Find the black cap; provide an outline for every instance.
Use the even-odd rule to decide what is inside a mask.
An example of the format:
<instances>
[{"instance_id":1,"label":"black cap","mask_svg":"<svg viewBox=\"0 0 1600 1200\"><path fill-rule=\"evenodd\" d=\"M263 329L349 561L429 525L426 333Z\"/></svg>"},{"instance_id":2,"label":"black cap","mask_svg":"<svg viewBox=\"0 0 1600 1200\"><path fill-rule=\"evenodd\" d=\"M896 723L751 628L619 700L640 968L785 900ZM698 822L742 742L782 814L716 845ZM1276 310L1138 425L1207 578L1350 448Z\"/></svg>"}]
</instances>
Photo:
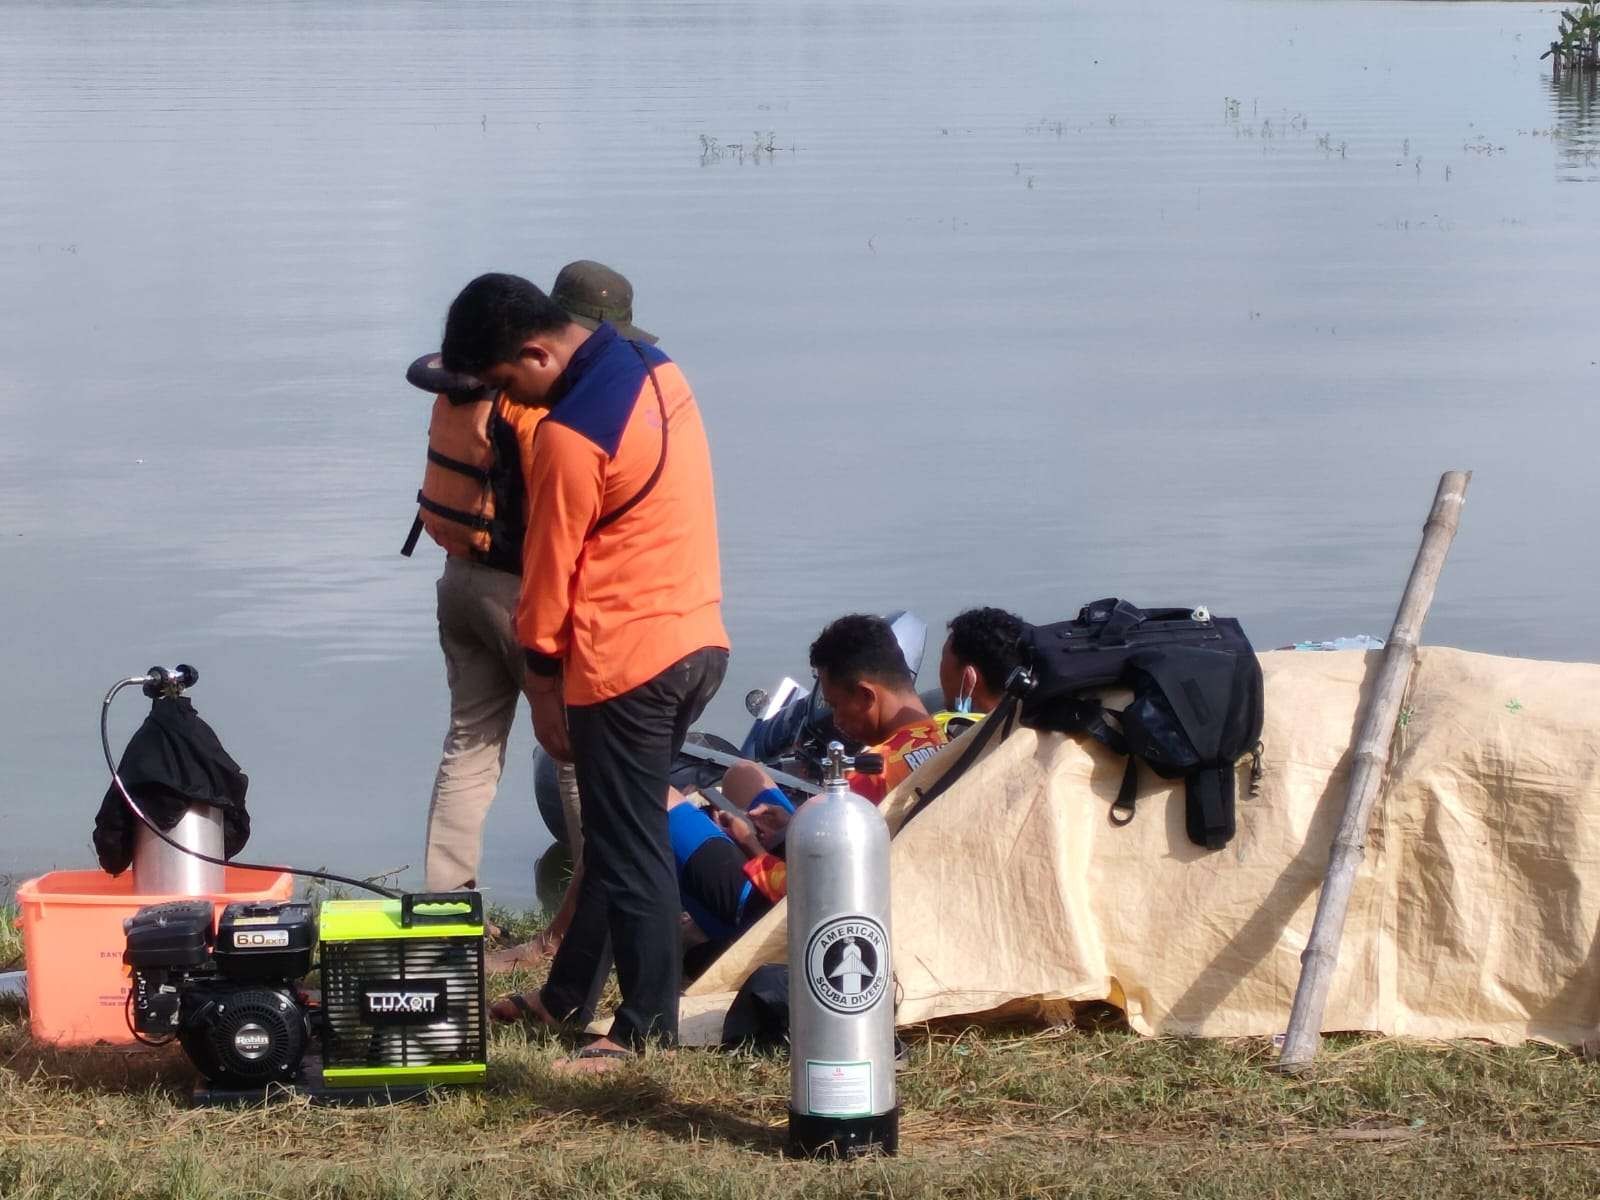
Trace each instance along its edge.
<instances>
[{"instance_id":1,"label":"black cap","mask_svg":"<svg viewBox=\"0 0 1600 1200\"><path fill-rule=\"evenodd\" d=\"M562 267L550 291L550 298L570 315L575 322L591 330L604 321L616 327L623 337L653 345L659 339L633 324L633 287L625 276L603 264L589 260L579 260Z\"/></svg>"},{"instance_id":2,"label":"black cap","mask_svg":"<svg viewBox=\"0 0 1600 1200\"><path fill-rule=\"evenodd\" d=\"M406 378L409 383L425 391L436 394L442 393L459 402L486 398L491 388L474 375L449 371L443 367L440 351L434 351L418 358L407 369Z\"/></svg>"}]
</instances>

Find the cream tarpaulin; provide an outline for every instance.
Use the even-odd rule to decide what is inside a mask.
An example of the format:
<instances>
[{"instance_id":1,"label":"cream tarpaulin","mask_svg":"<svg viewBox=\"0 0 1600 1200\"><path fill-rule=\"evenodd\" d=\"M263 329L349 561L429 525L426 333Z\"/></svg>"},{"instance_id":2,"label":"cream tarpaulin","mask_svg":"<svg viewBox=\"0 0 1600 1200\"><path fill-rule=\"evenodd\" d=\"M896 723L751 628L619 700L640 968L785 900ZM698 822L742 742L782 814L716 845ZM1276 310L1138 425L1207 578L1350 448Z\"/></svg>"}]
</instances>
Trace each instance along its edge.
<instances>
[{"instance_id":1,"label":"cream tarpaulin","mask_svg":"<svg viewBox=\"0 0 1600 1200\"><path fill-rule=\"evenodd\" d=\"M1258 796L1249 797L1241 769L1235 840L1215 854L1190 844L1185 834L1183 789L1142 770L1137 818L1120 829L1107 820L1125 762L1092 742L1020 729L976 764L962 781L897 833L892 847L893 941L900 1024L1105 999L1124 1007L1135 1030L1148 1034L1269 1035L1284 1030L1333 832L1342 809L1357 713L1382 655L1350 652L1282 652L1261 655L1266 689L1265 774ZM1600 666L1500 658L1427 647L1419 654L1350 911L1325 1019L1326 1030L1367 1030L1413 1036L1580 1042L1600 1025ZM786 957L785 906L780 905L725 954L683 999L685 1041L715 1041L731 995L756 966ZM951 751L930 762L885 802L891 828L957 755Z\"/></svg>"}]
</instances>

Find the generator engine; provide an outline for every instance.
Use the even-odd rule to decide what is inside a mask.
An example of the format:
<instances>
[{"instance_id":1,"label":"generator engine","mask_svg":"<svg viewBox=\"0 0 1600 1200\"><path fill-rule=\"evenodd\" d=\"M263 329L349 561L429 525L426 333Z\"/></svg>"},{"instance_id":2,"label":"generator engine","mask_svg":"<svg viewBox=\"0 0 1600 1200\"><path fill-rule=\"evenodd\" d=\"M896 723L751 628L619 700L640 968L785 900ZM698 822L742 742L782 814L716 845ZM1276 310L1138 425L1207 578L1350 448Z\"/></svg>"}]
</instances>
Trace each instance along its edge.
<instances>
[{"instance_id":1,"label":"generator engine","mask_svg":"<svg viewBox=\"0 0 1600 1200\"><path fill-rule=\"evenodd\" d=\"M125 964L130 966L129 1025L141 1039L176 1038L205 1081L222 1089L263 1089L273 1084L292 1084L316 1096L361 1091L423 1091L438 1084L481 1082L486 1072L487 1019L483 898L474 892L324 901L317 915L307 903L232 903L212 926L213 904L201 899L147 906L125 921ZM302 987L320 940L320 996L316 999Z\"/></svg>"},{"instance_id":2,"label":"generator engine","mask_svg":"<svg viewBox=\"0 0 1600 1200\"><path fill-rule=\"evenodd\" d=\"M301 903L235 903L227 906L213 928L213 904L200 899L144 907L124 923L127 943L123 961L133 970L128 1012L132 1030L143 1039L175 1037L197 1069L208 1081L228 1087L259 1087L293 1080L299 1070L313 1035L311 1008L300 982L311 969L317 924L310 905Z\"/></svg>"}]
</instances>

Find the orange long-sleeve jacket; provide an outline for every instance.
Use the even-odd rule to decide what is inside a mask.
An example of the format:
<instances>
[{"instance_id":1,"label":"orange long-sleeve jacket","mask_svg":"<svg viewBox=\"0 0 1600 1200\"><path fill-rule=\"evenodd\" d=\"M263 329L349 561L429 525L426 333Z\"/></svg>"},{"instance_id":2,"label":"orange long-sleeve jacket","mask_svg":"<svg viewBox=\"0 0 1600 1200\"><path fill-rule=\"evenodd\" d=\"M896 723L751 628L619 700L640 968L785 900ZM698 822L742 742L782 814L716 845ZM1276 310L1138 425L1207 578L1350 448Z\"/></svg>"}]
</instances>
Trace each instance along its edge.
<instances>
[{"instance_id":1,"label":"orange long-sleeve jacket","mask_svg":"<svg viewBox=\"0 0 1600 1200\"><path fill-rule=\"evenodd\" d=\"M711 463L705 432L693 394L679 367L657 349L627 341L604 323L577 350L558 384L557 395L534 435L527 468L529 517L516 628L531 670L548 676L562 670L567 705L597 704L640 686L697 649L729 646L721 615L721 584Z\"/></svg>"}]
</instances>

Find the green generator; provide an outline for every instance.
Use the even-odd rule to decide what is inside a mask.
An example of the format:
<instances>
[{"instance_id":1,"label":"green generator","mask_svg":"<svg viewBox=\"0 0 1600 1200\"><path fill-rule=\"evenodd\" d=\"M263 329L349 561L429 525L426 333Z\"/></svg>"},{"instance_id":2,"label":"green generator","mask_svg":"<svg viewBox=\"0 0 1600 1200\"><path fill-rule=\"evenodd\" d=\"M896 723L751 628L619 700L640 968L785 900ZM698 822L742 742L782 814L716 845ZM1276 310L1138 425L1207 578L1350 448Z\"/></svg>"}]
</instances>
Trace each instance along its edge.
<instances>
[{"instance_id":1,"label":"green generator","mask_svg":"<svg viewBox=\"0 0 1600 1200\"><path fill-rule=\"evenodd\" d=\"M481 895L474 893L407 894L398 899L330 900L320 907L323 1082L329 1088L402 1087L481 1082L486 1073L488 1023L484 955L485 922Z\"/></svg>"}]
</instances>

